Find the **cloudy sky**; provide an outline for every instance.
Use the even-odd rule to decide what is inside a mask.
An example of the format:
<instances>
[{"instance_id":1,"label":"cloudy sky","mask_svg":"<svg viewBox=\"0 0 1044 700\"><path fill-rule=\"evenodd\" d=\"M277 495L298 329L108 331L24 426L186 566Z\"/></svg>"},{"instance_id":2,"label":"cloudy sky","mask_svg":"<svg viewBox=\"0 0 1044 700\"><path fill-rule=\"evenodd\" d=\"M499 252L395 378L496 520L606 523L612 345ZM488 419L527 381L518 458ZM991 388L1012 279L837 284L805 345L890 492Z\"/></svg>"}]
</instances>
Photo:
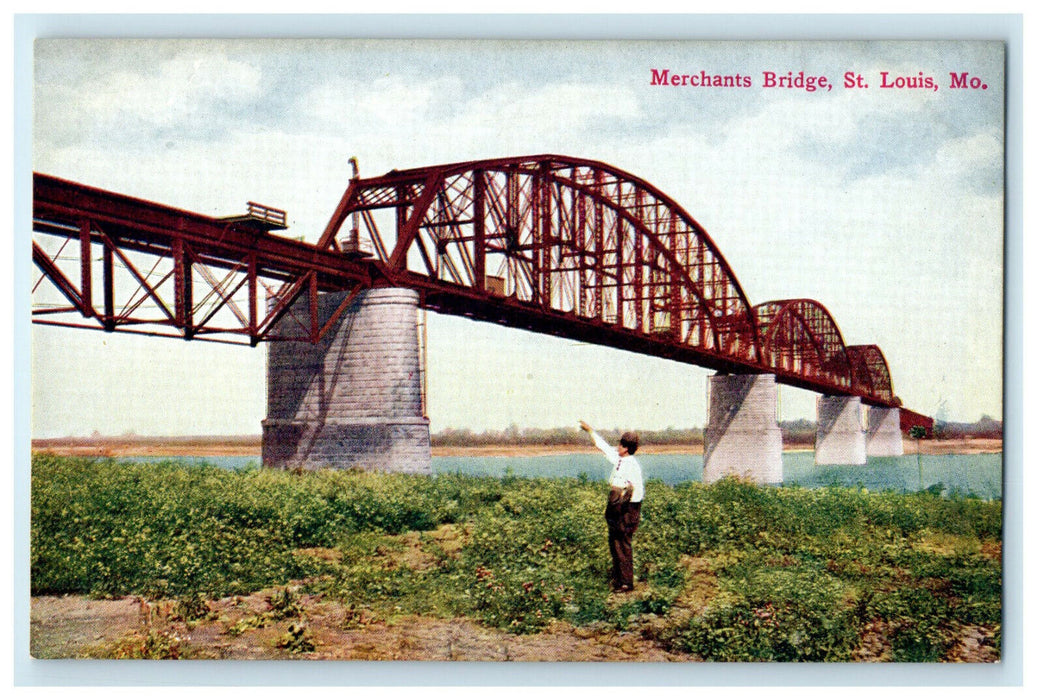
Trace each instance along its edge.
<instances>
[{"instance_id":1,"label":"cloudy sky","mask_svg":"<svg viewBox=\"0 0 1044 700\"><path fill-rule=\"evenodd\" d=\"M808 296L827 306L849 344L878 343L889 362L896 392L911 409L953 421L1002 415L1004 52L997 43L549 42L145 41L37 40L34 65L33 170L211 215L237 214L248 199L288 210L291 234L315 241L348 183L348 157L357 157L364 175L443 162L549 152L605 161L650 182L686 208L710 232L752 303ZM429 411L433 429L569 425L580 417L605 428L704 425L707 372L701 368L429 314ZM264 350L33 326L33 435L258 433L265 408ZM651 70L751 76L750 89L651 86ZM826 76L831 90L764 89L763 72ZM786 388L782 396L782 418L814 417L814 394ZM897 77L932 77L939 89L881 89L881 72ZM986 90L949 89L951 70L982 78ZM846 71L862 74L870 88L844 89Z\"/></svg>"}]
</instances>

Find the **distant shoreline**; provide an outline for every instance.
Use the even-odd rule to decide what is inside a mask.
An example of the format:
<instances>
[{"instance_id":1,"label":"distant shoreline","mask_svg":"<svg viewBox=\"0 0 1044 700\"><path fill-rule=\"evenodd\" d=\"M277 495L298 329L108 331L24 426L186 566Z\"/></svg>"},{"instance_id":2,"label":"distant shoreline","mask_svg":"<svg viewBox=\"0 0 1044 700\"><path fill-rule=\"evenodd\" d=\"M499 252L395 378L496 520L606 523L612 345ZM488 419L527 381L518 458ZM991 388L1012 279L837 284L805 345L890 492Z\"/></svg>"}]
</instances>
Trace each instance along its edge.
<instances>
[{"instance_id":1,"label":"distant shoreline","mask_svg":"<svg viewBox=\"0 0 1044 700\"><path fill-rule=\"evenodd\" d=\"M32 439L32 452L61 456L122 457L261 457L261 436L136 437L65 438ZM477 457L498 456L523 457L588 453L595 448L583 445L507 445L473 446L432 446L433 457L470 456ZM1002 440L994 438L965 438L946 440L923 440L919 446L921 454L981 454L1002 452ZM649 454L703 454L703 445L699 444L643 445L639 452ZM798 443L783 446L786 452L811 451L814 445ZM914 441L906 439L903 444L906 454L914 454L918 448Z\"/></svg>"}]
</instances>

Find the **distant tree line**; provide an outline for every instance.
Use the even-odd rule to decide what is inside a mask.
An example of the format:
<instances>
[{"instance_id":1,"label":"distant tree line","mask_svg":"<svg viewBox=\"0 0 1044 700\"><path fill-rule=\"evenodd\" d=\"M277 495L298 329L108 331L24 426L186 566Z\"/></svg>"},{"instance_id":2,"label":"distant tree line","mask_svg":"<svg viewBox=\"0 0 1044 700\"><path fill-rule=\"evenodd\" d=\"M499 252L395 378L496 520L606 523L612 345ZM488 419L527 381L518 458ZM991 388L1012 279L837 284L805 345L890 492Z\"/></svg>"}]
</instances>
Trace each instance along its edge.
<instances>
[{"instance_id":1,"label":"distant tree line","mask_svg":"<svg viewBox=\"0 0 1044 700\"><path fill-rule=\"evenodd\" d=\"M536 428L520 428L516 424L502 430L490 430L477 432L467 429L449 428L431 435L432 446L453 447L474 447L498 445L571 445L583 446L590 444L588 436L576 427ZM963 423L936 421L934 436L938 439L958 439L967 437L1002 438L1003 423L984 415L980 420L974 423ZM669 427L657 430L639 430L642 442L647 445L703 445L704 430L698 427L684 428ZM814 445L816 433L816 423L806 418L780 422L785 444ZM624 431L620 427L601 431L606 438L611 440Z\"/></svg>"},{"instance_id":2,"label":"distant tree line","mask_svg":"<svg viewBox=\"0 0 1044 700\"><path fill-rule=\"evenodd\" d=\"M520 428L514 424L505 429L476 432L466 429L451 428L432 434L431 439L432 446L476 446L499 445L590 445L590 438L576 427L536 428ZM639 431L643 444L702 444L703 429L695 428L679 429L674 427L658 430ZM611 439L624 430L615 428L601 431L607 439Z\"/></svg>"},{"instance_id":3,"label":"distant tree line","mask_svg":"<svg viewBox=\"0 0 1044 700\"><path fill-rule=\"evenodd\" d=\"M431 440L432 446L452 447L478 447L486 445L591 445L591 440L584 431L576 427L551 427L547 428L531 427L521 428L515 424L500 430L484 430L480 433L464 428L448 428L432 435ZM638 430L645 445L681 445L702 444L704 439L704 430L696 427L686 428L670 427L658 430ZM602 435L609 440L623 433L622 429L601 430Z\"/></svg>"},{"instance_id":4,"label":"distant tree line","mask_svg":"<svg viewBox=\"0 0 1044 700\"><path fill-rule=\"evenodd\" d=\"M573 445L582 446L590 444L590 438L576 427L536 428L520 428L515 424L505 429L476 432L466 429L450 428L431 435L432 446L457 447L503 445ZM698 427L682 428L668 427L656 430L638 430L644 445L703 445L704 430ZM806 420L786 421L782 425L784 440L798 443L815 441L815 423ZM599 431L610 441L624 431L620 427Z\"/></svg>"},{"instance_id":5,"label":"distant tree line","mask_svg":"<svg viewBox=\"0 0 1044 700\"><path fill-rule=\"evenodd\" d=\"M1003 422L984 414L978 421L971 423L936 421L933 430L933 436L937 439L959 439L968 437L977 438L992 438L999 439L1003 437Z\"/></svg>"}]
</instances>

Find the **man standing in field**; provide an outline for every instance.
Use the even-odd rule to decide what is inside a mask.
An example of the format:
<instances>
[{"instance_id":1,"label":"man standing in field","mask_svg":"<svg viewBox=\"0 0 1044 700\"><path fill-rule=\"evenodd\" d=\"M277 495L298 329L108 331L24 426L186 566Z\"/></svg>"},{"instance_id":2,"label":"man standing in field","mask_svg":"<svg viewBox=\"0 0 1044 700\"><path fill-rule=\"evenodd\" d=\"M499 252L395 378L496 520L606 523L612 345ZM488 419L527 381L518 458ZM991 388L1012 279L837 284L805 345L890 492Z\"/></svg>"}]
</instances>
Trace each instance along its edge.
<instances>
[{"instance_id":1,"label":"man standing in field","mask_svg":"<svg viewBox=\"0 0 1044 700\"><path fill-rule=\"evenodd\" d=\"M617 447L612 447L584 421L580 421L580 427L590 435L594 443L614 466L609 478L610 489L605 514L608 527L609 547L612 559L611 583L614 591L628 592L633 590L633 572L632 537L639 525L641 503L644 496L644 487L642 469L637 459L633 456L639 445L638 434L628 431L623 434Z\"/></svg>"}]
</instances>

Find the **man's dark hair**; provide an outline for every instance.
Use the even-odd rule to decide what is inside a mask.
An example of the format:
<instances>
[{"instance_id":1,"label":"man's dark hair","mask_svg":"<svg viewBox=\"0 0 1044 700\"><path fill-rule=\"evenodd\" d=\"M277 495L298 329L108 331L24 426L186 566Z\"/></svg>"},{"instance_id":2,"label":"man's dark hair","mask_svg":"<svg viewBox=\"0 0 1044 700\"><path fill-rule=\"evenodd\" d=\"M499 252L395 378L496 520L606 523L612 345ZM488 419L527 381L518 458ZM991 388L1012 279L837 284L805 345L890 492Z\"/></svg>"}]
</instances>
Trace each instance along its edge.
<instances>
[{"instance_id":1,"label":"man's dark hair","mask_svg":"<svg viewBox=\"0 0 1044 700\"><path fill-rule=\"evenodd\" d=\"M637 433L632 431L626 431L620 438L620 445L624 447L628 452L628 454L632 455L637 451L639 444L639 437Z\"/></svg>"}]
</instances>

